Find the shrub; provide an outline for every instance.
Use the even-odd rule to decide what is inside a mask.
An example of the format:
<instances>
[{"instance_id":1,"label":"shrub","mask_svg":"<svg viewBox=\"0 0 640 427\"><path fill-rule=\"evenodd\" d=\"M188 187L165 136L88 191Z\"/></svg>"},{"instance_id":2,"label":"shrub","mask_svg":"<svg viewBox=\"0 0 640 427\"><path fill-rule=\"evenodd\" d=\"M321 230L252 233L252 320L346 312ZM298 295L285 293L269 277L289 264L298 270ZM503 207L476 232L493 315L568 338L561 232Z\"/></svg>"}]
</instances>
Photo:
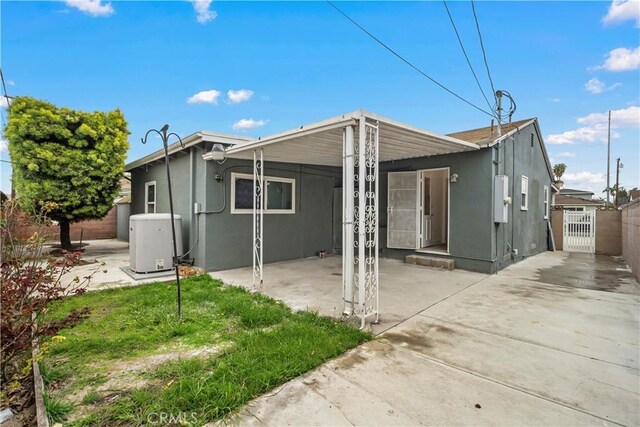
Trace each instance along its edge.
<instances>
[{"instance_id":1,"label":"shrub","mask_svg":"<svg viewBox=\"0 0 640 427\"><path fill-rule=\"evenodd\" d=\"M75 310L61 318L49 318L44 316L50 303L66 296L84 293L86 285L98 267L87 276L82 278L65 276L80 260L80 252L64 252L61 259L48 258L43 251L46 236L43 231L48 223L47 213L56 206L51 203L43 203L38 211L31 215L36 218L36 231L31 235L24 235L29 221L20 211L17 204L13 199L3 203L0 209L1 264L0 271L0 308L2 315L0 319L0 367L1 381L0 398L3 404L19 408L30 402L32 395L31 378L32 346L45 337L56 335L61 329L75 325L88 315L88 309Z\"/></svg>"}]
</instances>

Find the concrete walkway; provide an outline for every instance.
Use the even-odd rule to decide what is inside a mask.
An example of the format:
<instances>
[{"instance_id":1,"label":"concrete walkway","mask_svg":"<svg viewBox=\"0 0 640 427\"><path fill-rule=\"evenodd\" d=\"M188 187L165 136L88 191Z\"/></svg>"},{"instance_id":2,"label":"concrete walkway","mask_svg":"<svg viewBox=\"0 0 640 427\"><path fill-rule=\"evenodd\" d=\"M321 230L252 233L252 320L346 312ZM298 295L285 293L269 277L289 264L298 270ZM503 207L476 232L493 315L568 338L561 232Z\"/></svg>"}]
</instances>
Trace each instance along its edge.
<instances>
[{"instance_id":1,"label":"concrete walkway","mask_svg":"<svg viewBox=\"0 0 640 427\"><path fill-rule=\"evenodd\" d=\"M392 327L376 339L250 403L232 421L243 425L621 425L640 426L639 325L640 287L621 260L608 257L549 252L511 266L499 274L476 281ZM437 274L433 270L421 269L422 276Z\"/></svg>"}]
</instances>

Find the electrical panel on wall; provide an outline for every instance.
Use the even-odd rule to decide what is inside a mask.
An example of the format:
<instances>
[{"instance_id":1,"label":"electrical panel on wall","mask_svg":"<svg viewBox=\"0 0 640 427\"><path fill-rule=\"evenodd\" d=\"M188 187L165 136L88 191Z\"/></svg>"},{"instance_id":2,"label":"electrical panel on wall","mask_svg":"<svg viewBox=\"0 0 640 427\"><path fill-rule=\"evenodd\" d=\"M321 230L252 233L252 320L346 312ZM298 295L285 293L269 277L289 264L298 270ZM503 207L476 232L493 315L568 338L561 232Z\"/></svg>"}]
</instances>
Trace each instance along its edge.
<instances>
[{"instance_id":1,"label":"electrical panel on wall","mask_svg":"<svg viewBox=\"0 0 640 427\"><path fill-rule=\"evenodd\" d=\"M508 189L509 185L509 180L507 175L496 175L494 179L494 223L508 223L508 209L511 202Z\"/></svg>"}]
</instances>

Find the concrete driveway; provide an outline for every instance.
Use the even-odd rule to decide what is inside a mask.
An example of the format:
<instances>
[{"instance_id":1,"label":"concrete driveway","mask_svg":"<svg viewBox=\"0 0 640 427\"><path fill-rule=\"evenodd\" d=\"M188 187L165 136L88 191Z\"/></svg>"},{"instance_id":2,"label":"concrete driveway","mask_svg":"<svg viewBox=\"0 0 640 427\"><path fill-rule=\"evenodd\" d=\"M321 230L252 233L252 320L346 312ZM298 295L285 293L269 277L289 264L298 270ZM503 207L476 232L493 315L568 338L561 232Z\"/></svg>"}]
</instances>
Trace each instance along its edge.
<instances>
[{"instance_id":1,"label":"concrete driveway","mask_svg":"<svg viewBox=\"0 0 640 427\"><path fill-rule=\"evenodd\" d=\"M640 426L639 326L640 286L620 259L600 256L549 252L526 260L499 273L474 282L386 331L376 339L252 402L232 421L244 425L621 425ZM433 270L423 268L422 275L435 274Z\"/></svg>"}]
</instances>

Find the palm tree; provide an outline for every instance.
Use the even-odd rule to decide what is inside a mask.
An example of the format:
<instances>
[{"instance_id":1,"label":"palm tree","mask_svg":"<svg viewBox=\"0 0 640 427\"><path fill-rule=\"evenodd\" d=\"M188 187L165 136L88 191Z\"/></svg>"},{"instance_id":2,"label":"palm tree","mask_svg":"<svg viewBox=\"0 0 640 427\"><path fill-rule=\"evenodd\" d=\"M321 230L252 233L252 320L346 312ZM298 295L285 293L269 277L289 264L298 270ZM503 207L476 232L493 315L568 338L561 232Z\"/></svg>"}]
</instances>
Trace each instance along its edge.
<instances>
[{"instance_id":1,"label":"palm tree","mask_svg":"<svg viewBox=\"0 0 640 427\"><path fill-rule=\"evenodd\" d=\"M553 166L553 174L554 174L556 178L556 182L562 182L561 178L565 172L567 167L566 164L562 163L558 163Z\"/></svg>"}]
</instances>

